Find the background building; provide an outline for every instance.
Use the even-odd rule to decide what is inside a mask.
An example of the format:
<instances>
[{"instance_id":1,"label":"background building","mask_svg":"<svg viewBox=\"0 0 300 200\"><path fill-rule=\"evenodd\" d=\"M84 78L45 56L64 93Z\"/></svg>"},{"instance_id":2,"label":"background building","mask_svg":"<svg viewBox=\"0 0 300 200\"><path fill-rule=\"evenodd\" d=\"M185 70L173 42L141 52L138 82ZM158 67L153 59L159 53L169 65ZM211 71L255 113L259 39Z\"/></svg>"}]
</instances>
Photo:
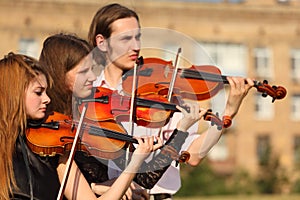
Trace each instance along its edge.
<instances>
[{"instance_id":1,"label":"background building","mask_svg":"<svg viewBox=\"0 0 300 200\"><path fill-rule=\"evenodd\" d=\"M272 104L270 98L262 98L261 94L252 89L240 109L239 115L235 118L233 126L227 130L217 146L213 150L210 155L216 169L223 173L232 173L234 169L240 168L245 169L252 174L256 174L260 164L269 147L272 147L272 154L277 155L281 164L285 168L288 175L296 175L300 165L300 25L300 0L234 0L196 1L138 0L124 1L119 2L136 10L139 14L142 27L156 27L172 30L191 41L196 41L203 46L213 61L222 71L226 75L237 75L254 78L259 81L268 80L271 85L283 85L288 91L286 99L276 101ZM58 32L70 32L86 38L89 26L93 16L100 7L111 2L104 0L4 0L0 0L0 55L6 54L10 51L25 53L38 58L43 40L49 35ZM200 64L204 60L199 59L199 49L187 46L183 49L192 64ZM176 51L177 46L169 42L168 36L158 38L154 37L149 44L157 42L165 48ZM216 103L225 102L225 98L219 98ZM162 58L172 59L163 54Z\"/></svg>"}]
</instances>

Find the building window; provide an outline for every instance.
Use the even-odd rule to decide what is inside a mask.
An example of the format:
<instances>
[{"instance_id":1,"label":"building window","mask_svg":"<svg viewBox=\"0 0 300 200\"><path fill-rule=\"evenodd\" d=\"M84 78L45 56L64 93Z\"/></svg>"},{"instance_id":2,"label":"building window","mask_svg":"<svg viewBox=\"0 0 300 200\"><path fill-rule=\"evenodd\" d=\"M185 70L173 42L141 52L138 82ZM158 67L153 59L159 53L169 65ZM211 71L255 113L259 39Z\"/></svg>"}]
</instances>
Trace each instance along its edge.
<instances>
[{"instance_id":1,"label":"building window","mask_svg":"<svg viewBox=\"0 0 300 200\"><path fill-rule=\"evenodd\" d=\"M269 120L273 119L274 115L274 104L272 103L272 99L270 96L264 97L259 93L255 94L255 110L256 118L260 120Z\"/></svg>"},{"instance_id":2,"label":"building window","mask_svg":"<svg viewBox=\"0 0 300 200\"><path fill-rule=\"evenodd\" d=\"M273 74L271 62L271 53L269 49L267 48L255 48L254 50L255 68L256 75L259 77L266 78L272 78L273 76Z\"/></svg>"},{"instance_id":3,"label":"building window","mask_svg":"<svg viewBox=\"0 0 300 200\"><path fill-rule=\"evenodd\" d=\"M291 74L291 79L295 82L300 83L300 49L292 49L291 52L291 71L290 76Z\"/></svg>"},{"instance_id":4,"label":"building window","mask_svg":"<svg viewBox=\"0 0 300 200\"><path fill-rule=\"evenodd\" d=\"M234 43L228 43L206 42L199 42L205 51L212 61L213 65L216 65L221 70L222 74L233 76L238 76L245 77L247 72L247 67L248 53L247 55L248 50L246 46L242 44ZM215 97L210 100L211 104L213 110L223 110L226 105L224 99L226 99L226 94L225 90L220 90ZM195 53L195 58L197 63L201 63L203 59Z\"/></svg>"},{"instance_id":5,"label":"building window","mask_svg":"<svg viewBox=\"0 0 300 200\"><path fill-rule=\"evenodd\" d=\"M291 118L294 120L300 120L300 94L296 94L292 96L291 101L292 101L291 104L292 108L291 109Z\"/></svg>"},{"instance_id":6,"label":"building window","mask_svg":"<svg viewBox=\"0 0 300 200\"><path fill-rule=\"evenodd\" d=\"M257 137L257 143L256 152L259 165L266 165L271 155L271 150L270 139L269 135L261 135Z\"/></svg>"},{"instance_id":7,"label":"building window","mask_svg":"<svg viewBox=\"0 0 300 200\"><path fill-rule=\"evenodd\" d=\"M39 54L39 47L38 42L34 39L25 38L21 38L19 41L19 53L23 54L36 58L38 58Z\"/></svg>"},{"instance_id":8,"label":"building window","mask_svg":"<svg viewBox=\"0 0 300 200\"><path fill-rule=\"evenodd\" d=\"M295 137L294 135L294 163L297 168L300 168L300 135L296 135Z\"/></svg>"},{"instance_id":9,"label":"building window","mask_svg":"<svg viewBox=\"0 0 300 200\"><path fill-rule=\"evenodd\" d=\"M219 67L223 74L234 76L246 76L247 68L247 48L246 46L241 44L227 43L201 43L201 44L207 53L211 58L215 64Z\"/></svg>"}]
</instances>

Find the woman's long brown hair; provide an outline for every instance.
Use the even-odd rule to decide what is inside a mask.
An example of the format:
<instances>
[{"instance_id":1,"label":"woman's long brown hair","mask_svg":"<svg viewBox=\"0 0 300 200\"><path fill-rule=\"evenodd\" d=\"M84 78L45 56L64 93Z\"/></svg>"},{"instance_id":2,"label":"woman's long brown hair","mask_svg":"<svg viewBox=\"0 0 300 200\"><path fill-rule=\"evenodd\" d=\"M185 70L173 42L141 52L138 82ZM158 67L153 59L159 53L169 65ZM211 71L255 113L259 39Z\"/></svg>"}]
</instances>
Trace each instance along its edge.
<instances>
[{"instance_id":1,"label":"woman's long brown hair","mask_svg":"<svg viewBox=\"0 0 300 200\"><path fill-rule=\"evenodd\" d=\"M38 76L36 75L42 74L46 75L47 80L51 80L49 78L36 60L30 57L18 54L10 53L0 60L0 102L0 114L1 118L0 123L0 170L1 174L0 179L0 199L8 200L10 195L12 195L12 187L16 188L16 183L13 171L13 156L15 149L15 144L19 134L24 134L25 132L27 120L25 104L25 93L30 82Z\"/></svg>"},{"instance_id":2,"label":"woman's long brown hair","mask_svg":"<svg viewBox=\"0 0 300 200\"><path fill-rule=\"evenodd\" d=\"M47 38L44 42L42 51L39 60L40 62L55 81L53 83L53 87L48 90L48 94L51 100L50 107L51 110L68 115L72 115L72 92L67 86L65 81L66 73L72 69L86 56L90 53L92 49L88 43L88 42L80 38L75 35L69 34L60 33L51 36Z\"/></svg>"}]
</instances>

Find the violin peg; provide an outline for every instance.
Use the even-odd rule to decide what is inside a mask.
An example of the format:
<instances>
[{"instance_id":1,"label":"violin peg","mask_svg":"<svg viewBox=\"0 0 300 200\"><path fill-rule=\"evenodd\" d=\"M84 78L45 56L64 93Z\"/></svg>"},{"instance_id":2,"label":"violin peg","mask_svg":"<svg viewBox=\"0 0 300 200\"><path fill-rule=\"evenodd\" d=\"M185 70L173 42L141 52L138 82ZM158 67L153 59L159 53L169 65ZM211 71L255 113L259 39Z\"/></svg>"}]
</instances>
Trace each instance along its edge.
<instances>
[{"instance_id":1,"label":"violin peg","mask_svg":"<svg viewBox=\"0 0 300 200\"><path fill-rule=\"evenodd\" d=\"M222 130L223 127L219 125L217 127L218 130Z\"/></svg>"},{"instance_id":2,"label":"violin peg","mask_svg":"<svg viewBox=\"0 0 300 200\"><path fill-rule=\"evenodd\" d=\"M268 95L266 92L263 92L262 95L262 97L266 98Z\"/></svg>"}]
</instances>

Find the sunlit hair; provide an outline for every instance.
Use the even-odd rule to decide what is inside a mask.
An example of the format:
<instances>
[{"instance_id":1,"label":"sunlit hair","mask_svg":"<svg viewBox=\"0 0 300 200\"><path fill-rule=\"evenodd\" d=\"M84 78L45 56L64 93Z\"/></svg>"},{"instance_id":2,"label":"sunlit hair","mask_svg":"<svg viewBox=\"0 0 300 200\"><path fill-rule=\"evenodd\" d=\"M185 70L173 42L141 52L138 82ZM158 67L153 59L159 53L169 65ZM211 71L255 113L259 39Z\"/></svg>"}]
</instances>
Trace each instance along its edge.
<instances>
[{"instance_id":1,"label":"sunlit hair","mask_svg":"<svg viewBox=\"0 0 300 200\"><path fill-rule=\"evenodd\" d=\"M116 3L114 3L103 7L102 8L98 10L93 19L89 30L88 37L89 43L94 47L98 46L97 45L95 39L96 35L98 34L102 34L106 39L110 37L112 32L112 29L111 24L116 20L125 18L134 17L139 23L139 19L138 16L135 11L132 10L126 7Z\"/></svg>"},{"instance_id":2,"label":"sunlit hair","mask_svg":"<svg viewBox=\"0 0 300 200\"><path fill-rule=\"evenodd\" d=\"M92 49L88 43L88 42L80 38L75 35L69 34L60 33L48 37L44 42L42 51L39 60L42 65L51 76L54 80L52 88L48 89L48 94L51 100L51 102L49 106L51 110L65 114L70 115L72 114L72 92L67 86L65 81L66 73L74 68L85 57L89 54Z\"/></svg>"},{"instance_id":3,"label":"sunlit hair","mask_svg":"<svg viewBox=\"0 0 300 200\"><path fill-rule=\"evenodd\" d=\"M115 20L133 17L137 20L138 24L139 22L139 18L136 12L126 7L116 3L112 3L114 4L109 4L99 9L95 15L90 25L88 36L88 38L89 44L95 47L97 46L96 41L96 35L101 34L105 39L109 39L111 35L112 31L112 24ZM96 62L99 64L105 65L105 57L103 53L97 48L93 51L93 56Z\"/></svg>"},{"instance_id":4,"label":"sunlit hair","mask_svg":"<svg viewBox=\"0 0 300 200\"><path fill-rule=\"evenodd\" d=\"M38 62L38 61L33 58L19 54L10 53L0 60L0 94L1 92L0 101L0 114L1 118L0 123L0 169L1 173L0 180L0 199L9 199L9 196L12 192L12 186L16 187L16 183L13 172L13 155L15 148L15 143L19 134L23 135L25 131L27 120L25 104L25 93L31 81L33 81L39 75L43 73L46 77L49 85L51 85L51 80L44 71Z\"/></svg>"}]
</instances>

